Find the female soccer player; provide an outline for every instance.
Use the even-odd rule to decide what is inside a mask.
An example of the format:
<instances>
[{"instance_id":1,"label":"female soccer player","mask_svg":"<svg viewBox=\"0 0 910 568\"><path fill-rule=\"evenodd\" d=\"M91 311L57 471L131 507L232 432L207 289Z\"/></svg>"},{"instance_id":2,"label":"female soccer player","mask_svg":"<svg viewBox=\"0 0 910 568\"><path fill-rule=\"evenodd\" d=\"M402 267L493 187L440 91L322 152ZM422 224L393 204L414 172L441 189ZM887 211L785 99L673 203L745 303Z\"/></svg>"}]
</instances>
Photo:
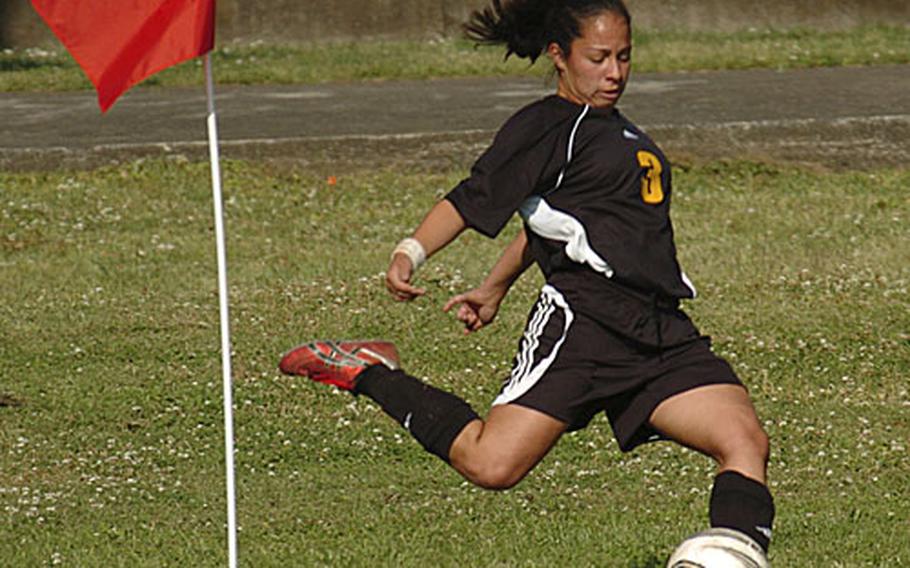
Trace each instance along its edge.
<instances>
[{"instance_id":1,"label":"female soccer player","mask_svg":"<svg viewBox=\"0 0 910 568\"><path fill-rule=\"evenodd\" d=\"M457 316L471 333L492 321L511 284L535 261L547 280L528 318L511 374L483 421L463 400L399 371L395 347L385 342L313 342L290 351L281 362L281 370L335 385L373 399L423 445L473 483L489 489L506 489L518 483L548 452L564 432L584 428L598 412L605 412L623 452L649 440L668 439L713 457L719 466L710 501L710 524L741 531L767 550L775 508L765 482L769 445L745 388L727 363L711 352L710 343L679 308L680 299L695 297L695 289L678 265L669 213L671 190L670 164L654 142L615 108L629 80L632 53L630 16L622 0L492 0L492 5L473 14L465 29L478 42L505 45L508 54L534 61L545 52L556 69L557 92L520 110L507 121L466 179L430 210L415 232L394 249L385 284L397 299L408 302L425 293L412 283L418 266L469 227L494 238L517 211L525 225L478 288L450 299L445 310L458 306Z\"/></svg>"}]
</instances>

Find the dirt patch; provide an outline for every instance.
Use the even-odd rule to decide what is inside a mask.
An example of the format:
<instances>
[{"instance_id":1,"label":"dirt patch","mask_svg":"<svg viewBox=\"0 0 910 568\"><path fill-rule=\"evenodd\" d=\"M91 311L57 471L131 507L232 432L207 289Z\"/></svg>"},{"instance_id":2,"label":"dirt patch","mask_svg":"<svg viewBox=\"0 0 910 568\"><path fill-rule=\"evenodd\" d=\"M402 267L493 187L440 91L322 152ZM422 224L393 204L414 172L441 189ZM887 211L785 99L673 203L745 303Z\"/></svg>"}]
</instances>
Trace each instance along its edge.
<instances>
[{"instance_id":1,"label":"dirt patch","mask_svg":"<svg viewBox=\"0 0 910 568\"><path fill-rule=\"evenodd\" d=\"M812 166L833 170L868 170L883 167L906 167L910 162L910 116L859 119L740 122L693 126L657 126L646 129L673 161L698 162L733 159ZM306 168L320 175L343 175L350 172L393 168L424 172L468 171L474 161L492 140L494 130L463 133L424 134L401 136L344 136L261 142L222 143L223 158L264 161ZM84 170L130 162L139 159L158 159L202 161L209 159L205 144L193 143L129 147L97 147L88 151L70 151L61 149L16 151L0 149L0 169L9 172L41 171L67 169Z\"/></svg>"},{"instance_id":2,"label":"dirt patch","mask_svg":"<svg viewBox=\"0 0 910 568\"><path fill-rule=\"evenodd\" d=\"M906 167L910 162L910 116L845 119L830 121L814 120L766 121L750 123L730 123L689 128L683 127L653 128L648 131L672 158L700 161L723 159L743 159L767 162L808 165L837 171L850 170L867 170L884 167Z\"/></svg>"},{"instance_id":3,"label":"dirt patch","mask_svg":"<svg viewBox=\"0 0 910 568\"><path fill-rule=\"evenodd\" d=\"M24 403L20 400L8 394L0 393L0 408L12 407L16 407L23 406Z\"/></svg>"}]
</instances>

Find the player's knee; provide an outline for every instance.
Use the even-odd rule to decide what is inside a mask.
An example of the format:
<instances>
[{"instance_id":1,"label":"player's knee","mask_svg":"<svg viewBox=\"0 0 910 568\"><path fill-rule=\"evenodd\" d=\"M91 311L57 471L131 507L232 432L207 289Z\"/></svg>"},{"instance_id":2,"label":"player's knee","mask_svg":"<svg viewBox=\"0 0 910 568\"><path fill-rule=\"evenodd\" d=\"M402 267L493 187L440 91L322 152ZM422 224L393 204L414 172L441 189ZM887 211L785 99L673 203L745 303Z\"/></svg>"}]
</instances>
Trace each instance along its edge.
<instances>
[{"instance_id":1,"label":"player's knee","mask_svg":"<svg viewBox=\"0 0 910 568\"><path fill-rule=\"evenodd\" d=\"M505 467L499 467L496 466L485 469L475 482L479 486L485 489L497 491L502 491L510 489L516 485L524 476L525 472Z\"/></svg>"},{"instance_id":2,"label":"player's knee","mask_svg":"<svg viewBox=\"0 0 910 568\"><path fill-rule=\"evenodd\" d=\"M745 459L751 461L767 463L770 453L770 441L768 436L756 419L750 418L735 421L725 432L720 441L716 458L722 462L726 462Z\"/></svg>"},{"instance_id":3,"label":"player's knee","mask_svg":"<svg viewBox=\"0 0 910 568\"><path fill-rule=\"evenodd\" d=\"M502 491L514 487L525 475L526 471L496 460L485 460L481 462L453 464L467 480L480 487L489 490Z\"/></svg>"},{"instance_id":4,"label":"player's knee","mask_svg":"<svg viewBox=\"0 0 910 568\"><path fill-rule=\"evenodd\" d=\"M757 425L744 434L744 445L755 459L760 461L765 464L768 462L770 453L770 441L766 432L762 429L760 425Z\"/></svg>"}]
</instances>

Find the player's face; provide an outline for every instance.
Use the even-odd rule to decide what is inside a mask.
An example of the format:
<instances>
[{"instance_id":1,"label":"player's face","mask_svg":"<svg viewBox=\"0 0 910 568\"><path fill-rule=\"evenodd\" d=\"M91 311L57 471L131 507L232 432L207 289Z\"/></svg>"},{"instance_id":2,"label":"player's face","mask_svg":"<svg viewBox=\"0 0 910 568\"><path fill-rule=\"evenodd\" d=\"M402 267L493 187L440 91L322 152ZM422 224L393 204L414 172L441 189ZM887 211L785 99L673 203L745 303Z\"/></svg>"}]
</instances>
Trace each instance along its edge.
<instances>
[{"instance_id":1,"label":"player's face","mask_svg":"<svg viewBox=\"0 0 910 568\"><path fill-rule=\"evenodd\" d=\"M621 15L611 11L605 11L582 21L580 36L572 41L570 53L567 58L557 44L553 43L548 48L548 53L559 71L558 95L578 104L587 104L597 108L611 108L617 103L625 88L631 69L631 32L627 23Z\"/></svg>"}]
</instances>

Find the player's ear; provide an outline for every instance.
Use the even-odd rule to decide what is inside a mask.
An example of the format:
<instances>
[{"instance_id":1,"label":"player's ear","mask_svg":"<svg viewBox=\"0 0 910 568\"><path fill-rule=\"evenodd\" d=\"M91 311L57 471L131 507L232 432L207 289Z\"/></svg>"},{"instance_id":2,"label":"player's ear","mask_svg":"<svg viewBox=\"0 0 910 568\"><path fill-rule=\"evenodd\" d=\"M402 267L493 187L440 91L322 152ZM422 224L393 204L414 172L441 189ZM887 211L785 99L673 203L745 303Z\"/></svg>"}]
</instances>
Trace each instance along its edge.
<instances>
[{"instance_id":1,"label":"player's ear","mask_svg":"<svg viewBox=\"0 0 910 568\"><path fill-rule=\"evenodd\" d=\"M559 73L563 73L566 69L567 65L566 61L566 57L561 47L555 42L551 42L547 47L547 55L551 60Z\"/></svg>"}]
</instances>

